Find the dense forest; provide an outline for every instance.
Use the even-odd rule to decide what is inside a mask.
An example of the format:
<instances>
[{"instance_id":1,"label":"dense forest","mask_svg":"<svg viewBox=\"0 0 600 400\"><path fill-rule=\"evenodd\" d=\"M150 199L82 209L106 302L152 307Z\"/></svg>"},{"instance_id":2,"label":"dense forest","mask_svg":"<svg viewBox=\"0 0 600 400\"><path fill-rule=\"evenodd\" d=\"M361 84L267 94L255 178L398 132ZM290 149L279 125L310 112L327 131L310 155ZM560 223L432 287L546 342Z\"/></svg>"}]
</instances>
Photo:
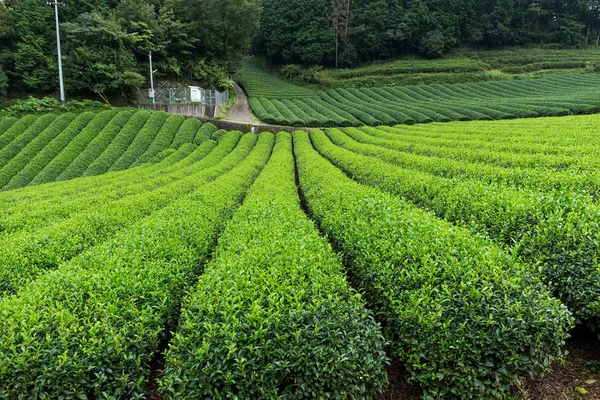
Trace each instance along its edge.
<instances>
[{"instance_id":1,"label":"dense forest","mask_svg":"<svg viewBox=\"0 0 600 400\"><path fill-rule=\"evenodd\" d=\"M600 39L600 0L595 0L263 0L260 31L255 42L255 51L277 65L292 63L307 65L321 64L334 66L337 52L340 66L352 66L363 62L410 53L417 53L430 58L440 57L456 46L478 46L489 48L518 45L555 45L565 47L597 45Z\"/></svg>"},{"instance_id":2,"label":"dense forest","mask_svg":"<svg viewBox=\"0 0 600 400\"><path fill-rule=\"evenodd\" d=\"M579 47L600 44L600 0L217 0L68 0L59 7L66 88L71 94L131 97L137 88L147 88L148 53L152 51L159 80L192 80L207 86L224 88L227 84L227 76L237 69L240 60L253 45L254 53L277 65L294 64L350 67L369 61L414 53L429 58L441 57L457 46L491 48L519 45L550 45L560 47ZM43 0L0 0L0 100L8 91L25 94L55 93L58 85L54 9Z\"/></svg>"},{"instance_id":3,"label":"dense forest","mask_svg":"<svg viewBox=\"0 0 600 400\"><path fill-rule=\"evenodd\" d=\"M152 51L158 75L170 79L192 79L210 86L223 86L227 74L233 71L242 55L246 53L258 28L261 0L67 0L58 8L61 27L65 84L68 91L82 93L130 95L135 88L144 87L148 74L148 53ZM55 91L58 85L58 73L54 9L43 0L0 0L0 99L7 88L7 80L11 91L36 94Z\"/></svg>"}]
</instances>

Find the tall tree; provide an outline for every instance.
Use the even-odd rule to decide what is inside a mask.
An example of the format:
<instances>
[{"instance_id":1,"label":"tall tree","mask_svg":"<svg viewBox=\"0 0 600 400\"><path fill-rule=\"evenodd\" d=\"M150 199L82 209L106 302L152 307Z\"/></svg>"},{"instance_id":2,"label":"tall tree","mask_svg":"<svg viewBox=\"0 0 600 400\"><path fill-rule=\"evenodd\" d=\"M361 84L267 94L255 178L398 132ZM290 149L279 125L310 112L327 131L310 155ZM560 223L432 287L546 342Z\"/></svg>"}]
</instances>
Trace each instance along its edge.
<instances>
[{"instance_id":1,"label":"tall tree","mask_svg":"<svg viewBox=\"0 0 600 400\"><path fill-rule=\"evenodd\" d=\"M344 43L348 37L348 33L350 20L350 0L331 0L331 19L333 28L335 35L335 68L338 69L338 63L340 42Z\"/></svg>"}]
</instances>

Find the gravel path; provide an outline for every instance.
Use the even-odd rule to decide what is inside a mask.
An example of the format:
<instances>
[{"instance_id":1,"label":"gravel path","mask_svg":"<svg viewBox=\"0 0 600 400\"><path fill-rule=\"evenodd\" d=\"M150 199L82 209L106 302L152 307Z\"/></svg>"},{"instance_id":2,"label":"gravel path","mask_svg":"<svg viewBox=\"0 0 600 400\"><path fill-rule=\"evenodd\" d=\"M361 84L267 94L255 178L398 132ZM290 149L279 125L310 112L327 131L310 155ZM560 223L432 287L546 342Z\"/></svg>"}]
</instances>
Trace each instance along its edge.
<instances>
[{"instance_id":1,"label":"gravel path","mask_svg":"<svg viewBox=\"0 0 600 400\"><path fill-rule=\"evenodd\" d=\"M249 107L248 103L248 99L246 95L242 89L236 84L235 88L237 95L237 101L228 112L223 120L230 121L246 123L254 124L255 125L261 124L255 120L252 116Z\"/></svg>"}]
</instances>

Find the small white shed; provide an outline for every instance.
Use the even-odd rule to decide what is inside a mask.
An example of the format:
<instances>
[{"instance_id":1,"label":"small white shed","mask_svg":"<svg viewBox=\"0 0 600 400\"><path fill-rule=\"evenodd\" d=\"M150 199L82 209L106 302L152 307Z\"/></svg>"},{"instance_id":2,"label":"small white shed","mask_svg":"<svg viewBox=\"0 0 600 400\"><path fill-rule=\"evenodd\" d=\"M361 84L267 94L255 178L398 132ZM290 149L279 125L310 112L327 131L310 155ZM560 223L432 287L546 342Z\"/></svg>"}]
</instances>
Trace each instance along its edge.
<instances>
[{"instance_id":1,"label":"small white shed","mask_svg":"<svg viewBox=\"0 0 600 400\"><path fill-rule=\"evenodd\" d=\"M190 92L190 98L191 102L202 102L202 92L203 92L201 88L196 86L189 86Z\"/></svg>"}]
</instances>

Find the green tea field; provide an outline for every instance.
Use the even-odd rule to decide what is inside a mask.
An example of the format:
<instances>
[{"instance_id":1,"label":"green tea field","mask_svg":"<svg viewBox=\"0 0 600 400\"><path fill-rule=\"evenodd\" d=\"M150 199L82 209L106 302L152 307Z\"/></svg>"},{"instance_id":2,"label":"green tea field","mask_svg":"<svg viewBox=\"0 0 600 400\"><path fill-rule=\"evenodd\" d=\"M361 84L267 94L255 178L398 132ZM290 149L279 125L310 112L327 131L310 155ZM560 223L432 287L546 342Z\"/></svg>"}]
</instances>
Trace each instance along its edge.
<instances>
[{"instance_id":1,"label":"green tea field","mask_svg":"<svg viewBox=\"0 0 600 400\"><path fill-rule=\"evenodd\" d=\"M534 79L493 81L461 84L439 84L408 86L388 86L365 88L340 88L323 91L304 88L284 81L261 69L256 63L246 62L240 74L240 82L248 94L250 107L258 118L268 124L303 127L346 127L366 125L370 126L477 120L495 120L594 113L600 111L600 74L563 74Z\"/></svg>"},{"instance_id":2,"label":"green tea field","mask_svg":"<svg viewBox=\"0 0 600 400\"><path fill-rule=\"evenodd\" d=\"M270 84L245 86L256 103L297 112L298 120L341 125L323 130L252 134L219 130L212 124L159 112L110 111L0 118L0 399L405 399L529 399L566 367L561 363L569 351L584 371L564 384L570 399L578 398L576 387L600 399L599 353L584 349L597 348L600 311L600 115L401 125L392 123L416 120L416 112L402 121L391 99L378 113L360 114L360 98L402 99L403 91L335 91L319 93L296 87L282 88L291 98L268 97ZM422 109L423 119L482 119L486 109L488 119L590 111L577 99L589 96L597 79L583 74L584 78L549 78L537 93L527 86L466 85L451 94L446 86L421 90L441 99ZM560 88L556 97L540 101L548 88ZM586 347L577 347L572 337L588 337ZM487 93L488 103L477 100L477 93ZM347 97L356 107L347 109Z\"/></svg>"}]
</instances>

